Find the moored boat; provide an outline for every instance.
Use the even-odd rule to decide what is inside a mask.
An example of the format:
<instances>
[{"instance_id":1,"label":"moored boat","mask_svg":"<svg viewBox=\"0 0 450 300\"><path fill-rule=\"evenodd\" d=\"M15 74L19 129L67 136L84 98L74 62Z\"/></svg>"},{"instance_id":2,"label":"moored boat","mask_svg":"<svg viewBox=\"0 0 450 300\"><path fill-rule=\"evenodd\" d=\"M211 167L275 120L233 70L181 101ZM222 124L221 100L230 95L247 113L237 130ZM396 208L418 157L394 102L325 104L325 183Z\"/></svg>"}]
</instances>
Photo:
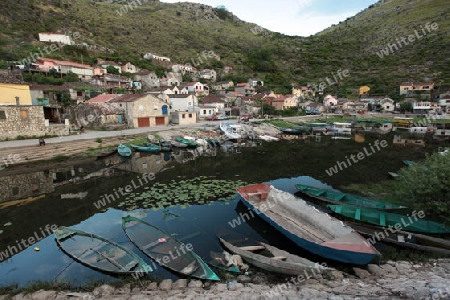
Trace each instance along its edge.
<instances>
[{"instance_id":1,"label":"moored boat","mask_svg":"<svg viewBox=\"0 0 450 300\"><path fill-rule=\"evenodd\" d=\"M312 127L310 126L294 126L292 127L280 127L279 129L282 133L287 134L298 135L304 133L309 133L312 131Z\"/></svg>"},{"instance_id":2,"label":"moored boat","mask_svg":"<svg viewBox=\"0 0 450 300\"><path fill-rule=\"evenodd\" d=\"M404 215L381 211L375 209L361 208L344 205L333 205L327 205L329 209L338 214L351 219L384 227L394 227L399 225L402 230L415 232L436 234L445 233L450 233L450 227L440 223L422 219L426 214L422 211L419 212L415 211L410 215Z\"/></svg>"},{"instance_id":3,"label":"moored boat","mask_svg":"<svg viewBox=\"0 0 450 300\"><path fill-rule=\"evenodd\" d=\"M179 142L178 141L172 140L171 143L172 147L181 148L187 148L188 146L187 144Z\"/></svg>"},{"instance_id":4,"label":"moored boat","mask_svg":"<svg viewBox=\"0 0 450 300\"><path fill-rule=\"evenodd\" d=\"M220 141L216 139L208 138L206 140L211 146L215 147L219 147L220 145Z\"/></svg>"},{"instance_id":5,"label":"moored boat","mask_svg":"<svg viewBox=\"0 0 450 300\"><path fill-rule=\"evenodd\" d=\"M242 138L243 130L241 125L239 124L234 124L227 122L221 122L219 126L220 128L224 133L228 140L229 139L236 140Z\"/></svg>"},{"instance_id":6,"label":"moored boat","mask_svg":"<svg viewBox=\"0 0 450 300\"><path fill-rule=\"evenodd\" d=\"M267 222L299 246L317 255L341 262L362 265L366 264L372 261L376 256L380 255L378 251L356 232L351 227L347 226L338 220L308 204L303 200L289 193L281 191L266 183L262 183L238 188L237 191L241 196L245 205L252 210Z\"/></svg>"},{"instance_id":7,"label":"moored boat","mask_svg":"<svg viewBox=\"0 0 450 300\"><path fill-rule=\"evenodd\" d=\"M55 238L58 245L63 251L77 261L94 269L106 272L118 274L144 273L153 272L152 268L136 254L126 248L104 238L94 234L61 226L54 231Z\"/></svg>"},{"instance_id":8,"label":"moored boat","mask_svg":"<svg viewBox=\"0 0 450 300\"><path fill-rule=\"evenodd\" d=\"M119 155L124 157L128 157L131 156L132 151L131 150L129 147L123 144L120 144L117 149Z\"/></svg>"},{"instance_id":9,"label":"moored boat","mask_svg":"<svg viewBox=\"0 0 450 300\"><path fill-rule=\"evenodd\" d=\"M159 148L159 151L164 152L168 152L172 151L172 147L163 146L159 144L151 143L146 143L146 146L154 148Z\"/></svg>"},{"instance_id":10,"label":"moored boat","mask_svg":"<svg viewBox=\"0 0 450 300\"><path fill-rule=\"evenodd\" d=\"M140 146L132 144L130 144L131 147L136 150L142 152L151 153L155 153L160 152L160 147L156 145L152 144L148 144L147 146Z\"/></svg>"},{"instance_id":11,"label":"moored boat","mask_svg":"<svg viewBox=\"0 0 450 300\"><path fill-rule=\"evenodd\" d=\"M135 245L148 256L156 261L161 265L171 270L187 276L195 277L200 279L219 280L219 278L207 265L199 256L189 249L193 245L188 244L186 245L177 240L172 236L164 232L158 228L146 222L134 217L128 216L122 218L122 226L126 234Z\"/></svg>"},{"instance_id":12,"label":"moored boat","mask_svg":"<svg viewBox=\"0 0 450 300\"><path fill-rule=\"evenodd\" d=\"M337 191L310 186L301 184L295 184L296 187L300 193L321 201L337 204L343 204L361 207L376 208L376 209L388 211L389 210L394 210L406 208L405 206L390 203L378 200L349 193L345 193Z\"/></svg>"},{"instance_id":13,"label":"moored boat","mask_svg":"<svg viewBox=\"0 0 450 300\"><path fill-rule=\"evenodd\" d=\"M180 143L185 144L188 146L186 147L194 148L198 146L193 140L185 139L186 138L177 137L176 139L175 137L175 141L179 142Z\"/></svg>"},{"instance_id":14,"label":"moored boat","mask_svg":"<svg viewBox=\"0 0 450 300\"><path fill-rule=\"evenodd\" d=\"M417 250L441 254L442 255L450 255L450 241L445 239L433 237L422 234L408 232L400 230L389 230L386 228L370 225L364 225L352 222L345 222L362 235L367 238L368 242L375 243L378 241L412 249Z\"/></svg>"},{"instance_id":15,"label":"moored boat","mask_svg":"<svg viewBox=\"0 0 450 300\"><path fill-rule=\"evenodd\" d=\"M258 245L250 246L243 246L239 247L233 244L221 237L219 237L220 242L224 245L224 247L234 254L241 256L244 261L255 266L267 271L274 272L286 275L298 275L311 272L319 274L329 272L333 269L331 269L323 266L306 259L293 254L262 242L258 242ZM267 252L270 256L263 255L260 251Z\"/></svg>"}]
</instances>

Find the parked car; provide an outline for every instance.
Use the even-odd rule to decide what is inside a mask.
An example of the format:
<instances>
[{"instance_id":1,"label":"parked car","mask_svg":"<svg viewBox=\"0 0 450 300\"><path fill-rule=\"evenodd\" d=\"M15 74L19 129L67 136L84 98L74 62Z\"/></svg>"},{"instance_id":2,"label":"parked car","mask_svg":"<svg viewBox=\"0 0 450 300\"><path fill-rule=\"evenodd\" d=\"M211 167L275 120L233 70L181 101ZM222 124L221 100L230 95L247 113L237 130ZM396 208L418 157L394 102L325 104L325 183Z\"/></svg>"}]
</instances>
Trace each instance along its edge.
<instances>
[{"instance_id":1,"label":"parked car","mask_svg":"<svg viewBox=\"0 0 450 300\"><path fill-rule=\"evenodd\" d=\"M209 121L216 121L220 119L216 116L209 116L211 117L207 117L206 120Z\"/></svg>"},{"instance_id":2,"label":"parked car","mask_svg":"<svg viewBox=\"0 0 450 300\"><path fill-rule=\"evenodd\" d=\"M216 117L220 120L226 120L230 119L230 117L226 115L220 115Z\"/></svg>"}]
</instances>

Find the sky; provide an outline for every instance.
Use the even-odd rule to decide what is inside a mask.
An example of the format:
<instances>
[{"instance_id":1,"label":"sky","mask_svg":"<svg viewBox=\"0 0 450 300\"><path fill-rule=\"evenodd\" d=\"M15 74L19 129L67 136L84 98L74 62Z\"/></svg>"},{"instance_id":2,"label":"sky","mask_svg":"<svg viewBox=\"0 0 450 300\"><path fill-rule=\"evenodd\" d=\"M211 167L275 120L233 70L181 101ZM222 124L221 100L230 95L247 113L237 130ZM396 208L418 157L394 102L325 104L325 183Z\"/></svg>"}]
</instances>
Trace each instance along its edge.
<instances>
[{"instance_id":1,"label":"sky","mask_svg":"<svg viewBox=\"0 0 450 300\"><path fill-rule=\"evenodd\" d=\"M306 36L313 35L358 13L372 4L378 2L378 0L276 0L269 1L245 0L194 0L189 2L199 3L215 7L222 5L239 18L244 21L256 24L271 31L278 32L289 35ZM162 0L161 2L173 3L180 2L179 0Z\"/></svg>"}]
</instances>

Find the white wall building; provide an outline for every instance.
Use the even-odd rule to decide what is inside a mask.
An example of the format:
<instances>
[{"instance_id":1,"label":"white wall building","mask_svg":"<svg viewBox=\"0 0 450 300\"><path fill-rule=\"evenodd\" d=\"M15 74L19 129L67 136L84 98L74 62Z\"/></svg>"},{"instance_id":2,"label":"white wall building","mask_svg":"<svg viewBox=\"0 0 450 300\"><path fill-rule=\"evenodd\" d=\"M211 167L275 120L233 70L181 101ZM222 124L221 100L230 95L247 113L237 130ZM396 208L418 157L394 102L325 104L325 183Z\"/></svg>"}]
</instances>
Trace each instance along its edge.
<instances>
[{"instance_id":1,"label":"white wall building","mask_svg":"<svg viewBox=\"0 0 450 300\"><path fill-rule=\"evenodd\" d=\"M74 44L74 43L70 36L64 34L60 34L47 32L43 32L38 34L39 36L39 41L44 42L52 42L66 45L70 45Z\"/></svg>"}]
</instances>

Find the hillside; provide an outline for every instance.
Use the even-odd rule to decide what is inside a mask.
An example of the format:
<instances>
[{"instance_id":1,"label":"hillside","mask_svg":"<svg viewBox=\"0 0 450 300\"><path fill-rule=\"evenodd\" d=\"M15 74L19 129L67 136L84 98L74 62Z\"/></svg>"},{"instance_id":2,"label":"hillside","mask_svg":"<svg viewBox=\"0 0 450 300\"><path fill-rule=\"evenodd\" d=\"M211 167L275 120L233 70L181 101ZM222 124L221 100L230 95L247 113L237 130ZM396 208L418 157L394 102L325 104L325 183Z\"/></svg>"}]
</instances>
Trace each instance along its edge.
<instances>
[{"instance_id":1,"label":"hillside","mask_svg":"<svg viewBox=\"0 0 450 300\"><path fill-rule=\"evenodd\" d=\"M242 21L224 9L186 2L171 4L150 0L140 5L124 6L128 1L108 0L103 2L92 0L16 0L0 3L0 61L22 60L43 45L37 42L38 32L48 31L79 32L80 36L77 42L109 48L114 53L89 51L78 47L67 47L48 56L58 58L68 58L93 64L97 56L120 61L131 61L141 66L148 66L148 62L141 59L144 53L151 52L171 57L174 61L182 63L198 62L198 56L204 51L213 51L221 57L221 63L233 65L236 76L257 76L263 79L270 87L285 91L293 84L304 84L308 82L320 82L340 69L348 69L351 74L342 81L342 86L332 86L329 90L345 96L351 93L352 88L361 85L369 85L375 93L392 93L400 81L406 80L448 82L450 73L447 67L450 57L449 38L450 20L444 18L449 12L448 0L383 0L353 17L316 35L308 37L294 37L268 31L256 25ZM402 38L414 34L416 29L423 36L408 44L402 43L391 51L387 47ZM427 22L436 22L438 29L424 32ZM380 52L383 48L387 54L380 58ZM212 62L205 61L204 67Z\"/></svg>"}]
</instances>

